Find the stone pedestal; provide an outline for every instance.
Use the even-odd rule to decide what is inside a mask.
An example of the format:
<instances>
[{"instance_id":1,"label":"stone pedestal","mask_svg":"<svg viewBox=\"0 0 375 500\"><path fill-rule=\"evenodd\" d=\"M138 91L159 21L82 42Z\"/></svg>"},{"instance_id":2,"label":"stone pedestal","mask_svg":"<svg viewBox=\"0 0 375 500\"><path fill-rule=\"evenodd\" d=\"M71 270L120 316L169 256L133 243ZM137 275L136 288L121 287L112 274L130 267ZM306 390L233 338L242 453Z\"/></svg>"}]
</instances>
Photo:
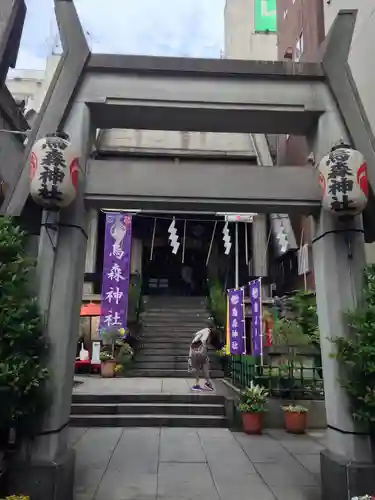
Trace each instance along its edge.
<instances>
[{"instance_id":1,"label":"stone pedestal","mask_svg":"<svg viewBox=\"0 0 375 500\"><path fill-rule=\"evenodd\" d=\"M75 461L75 454L74 450L70 449L63 454L57 457L55 461L18 461L10 465L9 486L11 493L23 495L26 491L30 499L69 500L73 498L73 494L72 487L74 483Z\"/></svg>"}]
</instances>

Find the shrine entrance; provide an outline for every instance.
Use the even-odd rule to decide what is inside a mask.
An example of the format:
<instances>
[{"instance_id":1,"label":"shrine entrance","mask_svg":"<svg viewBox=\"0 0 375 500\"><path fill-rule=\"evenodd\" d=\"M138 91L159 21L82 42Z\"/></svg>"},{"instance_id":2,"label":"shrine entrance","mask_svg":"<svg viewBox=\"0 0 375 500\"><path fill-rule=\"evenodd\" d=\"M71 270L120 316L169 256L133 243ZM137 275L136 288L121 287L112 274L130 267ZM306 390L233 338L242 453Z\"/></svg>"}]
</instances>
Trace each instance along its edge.
<instances>
[{"instance_id":1,"label":"shrine entrance","mask_svg":"<svg viewBox=\"0 0 375 500\"><path fill-rule=\"evenodd\" d=\"M336 360L330 356L334 337L349 335L343 313L359 303L364 263L364 243L362 219L358 217L342 222L323 209L317 173L312 166L279 166L275 169L258 150L259 166L244 164L225 156L212 160L199 158L192 154L185 158L145 156L136 158L119 154L116 158L96 158L91 155L96 129L120 128L258 134L305 135L309 144L313 163L318 164L340 138L352 144L366 157L370 184L375 189L375 154L372 137L347 62L355 21L355 11L342 11L331 29L319 63L207 60L91 54L73 3L56 0L56 12L64 46L62 62L49 94L49 104L40 121L39 137L58 129L68 133L80 158L80 180L75 202L58 214L45 213L41 228L39 260L39 299L46 322L46 330L51 346L49 361L53 375L50 381L51 403L33 457L36 463L47 463L52 475L67 449L66 427L69 420L73 366L81 301L87 242L87 208L130 209L139 207L156 212L225 212L261 214L257 237L263 241L266 231L265 214L306 214L314 217L313 252L323 367L329 453L323 453L322 486L326 498L343 499L331 489L338 484L347 484L348 474L361 474L361 466L366 462L367 471L374 468L367 437L359 431L348 409L346 393L338 384L339 368ZM24 167L7 207L7 212L19 216L29 195L28 167ZM71 462L67 463L69 480L73 482ZM168 266L160 261L160 272ZM374 222L370 211L370 226Z\"/></svg>"}]
</instances>

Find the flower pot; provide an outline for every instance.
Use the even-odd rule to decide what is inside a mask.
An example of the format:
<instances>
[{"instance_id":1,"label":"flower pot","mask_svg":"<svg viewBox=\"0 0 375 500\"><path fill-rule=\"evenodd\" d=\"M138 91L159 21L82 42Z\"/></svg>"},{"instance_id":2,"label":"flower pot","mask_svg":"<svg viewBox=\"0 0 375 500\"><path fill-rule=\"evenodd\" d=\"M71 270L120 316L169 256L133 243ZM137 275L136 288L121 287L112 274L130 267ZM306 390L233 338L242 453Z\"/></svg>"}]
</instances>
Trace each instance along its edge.
<instances>
[{"instance_id":1,"label":"flower pot","mask_svg":"<svg viewBox=\"0 0 375 500\"><path fill-rule=\"evenodd\" d=\"M305 433L306 428L307 424L307 412L296 412L284 411L284 422L286 431L290 433L297 434L301 434Z\"/></svg>"},{"instance_id":2,"label":"flower pot","mask_svg":"<svg viewBox=\"0 0 375 500\"><path fill-rule=\"evenodd\" d=\"M263 414L259 412L260 413L243 413L241 414L242 418L243 430L246 434L262 434Z\"/></svg>"},{"instance_id":3,"label":"flower pot","mask_svg":"<svg viewBox=\"0 0 375 500\"><path fill-rule=\"evenodd\" d=\"M109 360L107 361L103 361L101 364L101 376L104 378L113 378L115 374L115 370L116 362L113 360Z\"/></svg>"}]
</instances>

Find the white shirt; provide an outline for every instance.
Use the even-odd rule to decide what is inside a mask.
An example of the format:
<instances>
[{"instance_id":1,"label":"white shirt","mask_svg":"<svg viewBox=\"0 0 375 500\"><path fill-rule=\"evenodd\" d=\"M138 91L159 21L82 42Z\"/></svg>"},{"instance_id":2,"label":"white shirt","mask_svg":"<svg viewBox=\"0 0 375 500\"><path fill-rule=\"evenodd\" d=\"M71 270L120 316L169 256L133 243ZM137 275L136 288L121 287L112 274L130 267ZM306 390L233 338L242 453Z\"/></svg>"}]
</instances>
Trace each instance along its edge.
<instances>
[{"instance_id":1,"label":"white shirt","mask_svg":"<svg viewBox=\"0 0 375 500\"><path fill-rule=\"evenodd\" d=\"M210 329L208 328L204 328L197 332L194 337L193 342L201 341L204 345L207 344L208 339L210 334Z\"/></svg>"}]
</instances>

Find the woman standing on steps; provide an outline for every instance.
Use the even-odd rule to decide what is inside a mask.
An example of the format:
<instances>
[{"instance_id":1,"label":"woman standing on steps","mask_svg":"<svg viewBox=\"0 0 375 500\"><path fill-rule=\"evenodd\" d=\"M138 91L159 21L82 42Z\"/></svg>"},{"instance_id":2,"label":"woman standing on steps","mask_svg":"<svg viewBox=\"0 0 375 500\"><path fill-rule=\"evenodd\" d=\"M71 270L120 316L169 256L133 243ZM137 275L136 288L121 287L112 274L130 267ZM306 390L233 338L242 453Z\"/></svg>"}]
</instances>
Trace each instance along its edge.
<instances>
[{"instance_id":1,"label":"woman standing on steps","mask_svg":"<svg viewBox=\"0 0 375 500\"><path fill-rule=\"evenodd\" d=\"M213 391L214 389L210 377L210 368L207 347L208 342L211 341L211 337L214 337L213 331L209 328L205 328L196 332L196 333L190 346L188 362L188 369L189 373L195 373L195 384L191 389L198 392L204 390ZM205 380L204 388L200 387L200 374L203 372Z\"/></svg>"}]
</instances>

